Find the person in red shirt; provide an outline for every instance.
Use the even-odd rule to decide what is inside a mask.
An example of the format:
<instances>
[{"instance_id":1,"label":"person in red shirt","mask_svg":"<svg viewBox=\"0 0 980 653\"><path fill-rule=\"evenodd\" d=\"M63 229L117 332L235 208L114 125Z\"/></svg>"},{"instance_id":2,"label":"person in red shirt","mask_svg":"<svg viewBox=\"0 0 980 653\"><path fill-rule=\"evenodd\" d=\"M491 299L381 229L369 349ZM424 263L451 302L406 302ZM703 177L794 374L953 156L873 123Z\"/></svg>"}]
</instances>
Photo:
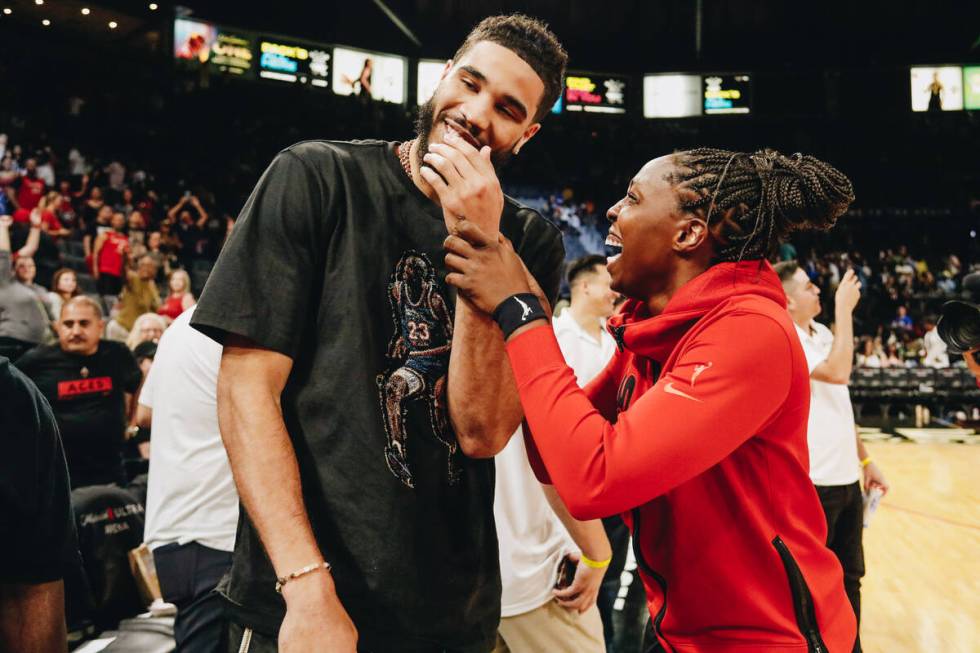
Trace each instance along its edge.
<instances>
[{"instance_id":1,"label":"person in red shirt","mask_svg":"<svg viewBox=\"0 0 980 653\"><path fill-rule=\"evenodd\" d=\"M94 269L99 295L118 295L122 290L126 264L130 251L130 246L128 238L124 232L126 224L126 217L122 212L112 214L111 223L111 230L102 233L96 238L93 256L95 262Z\"/></svg>"},{"instance_id":2,"label":"person in red shirt","mask_svg":"<svg viewBox=\"0 0 980 653\"><path fill-rule=\"evenodd\" d=\"M32 158L25 161L25 171L21 177L13 183L16 190L16 201L18 208L30 210L36 207L45 193L46 187L44 181L37 176L37 161Z\"/></svg>"},{"instance_id":3,"label":"person in red shirt","mask_svg":"<svg viewBox=\"0 0 980 653\"><path fill-rule=\"evenodd\" d=\"M196 304L196 301L191 290L191 282L188 273L184 270L174 270L168 279L169 295L161 307L157 310L158 314L174 320L187 309Z\"/></svg>"},{"instance_id":4,"label":"person in red shirt","mask_svg":"<svg viewBox=\"0 0 980 653\"><path fill-rule=\"evenodd\" d=\"M506 241L462 218L446 241L448 279L472 305L493 316L501 326L525 416L529 457L541 481L552 483L574 517L581 520L621 514L632 531L640 575L647 593L656 650L675 652L847 653L857 637L855 617L844 591L841 566L826 544L826 522L808 474L807 421L810 394L807 362L789 316L780 281L765 259L782 237L797 229L829 229L854 198L850 181L832 166L806 155L784 156L769 149L750 154L699 148L649 161L630 182L627 195L607 212L611 225L607 245L619 252L608 260L613 289L630 298L608 325L618 344L618 353L594 381L581 391L563 360L540 295Z\"/></svg>"},{"instance_id":5,"label":"person in red shirt","mask_svg":"<svg viewBox=\"0 0 980 653\"><path fill-rule=\"evenodd\" d=\"M30 222L30 218L33 211L39 211L41 218L42 230L55 239L71 234L63 225L55 212L61 201L61 195L56 192L51 192L41 199L33 209L19 208L12 214L13 222L26 224Z\"/></svg>"}]
</instances>

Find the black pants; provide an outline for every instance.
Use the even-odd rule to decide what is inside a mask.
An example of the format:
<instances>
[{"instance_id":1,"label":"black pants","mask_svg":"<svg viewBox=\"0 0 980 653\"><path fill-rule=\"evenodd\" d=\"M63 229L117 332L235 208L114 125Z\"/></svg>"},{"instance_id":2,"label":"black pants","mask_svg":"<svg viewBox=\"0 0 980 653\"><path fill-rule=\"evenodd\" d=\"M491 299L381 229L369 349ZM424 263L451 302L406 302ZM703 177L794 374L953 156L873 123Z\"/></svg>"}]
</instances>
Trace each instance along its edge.
<instances>
[{"instance_id":1,"label":"black pants","mask_svg":"<svg viewBox=\"0 0 980 653\"><path fill-rule=\"evenodd\" d=\"M860 625L860 588L865 569L862 539L863 535L863 497L860 482L848 485L840 486L816 486L817 491L828 523L828 536L827 545L837 556L843 568L845 591ZM861 648L859 635L853 649L854 653L860 653Z\"/></svg>"},{"instance_id":2,"label":"black pants","mask_svg":"<svg viewBox=\"0 0 980 653\"><path fill-rule=\"evenodd\" d=\"M603 625L605 642L608 653L616 653L614 639L616 635L613 620L613 608L620 589L622 573L626 563L630 541L630 532L620 516L603 518L603 525L610 543L612 552L612 559L602 582L597 599L597 605Z\"/></svg>"},{"instance_id":3,"label":"black pants","mask_svg":"<svg viewBox=\"0 0 980 653\"><path fill-rule=\"evenodd\" d=\"M99 276L96 283L99 295L119 295L123 287L123 277L103 272Z\"/></svg>"},{"instance_id":4,"label":"black pants","mask_svg":"<svg viewBox=\"0 0 980 653\"><path fill-rule=\"evenodd\" d=\"M178 609L174 629L177 650L183 653L217 653L225 648L226 621L222 600L214 589L231 564L231 553L209 548L194 541L184 545L168 544L154 550L154 560L164 600L176 605Z\"/></svg>"}]
</instances>

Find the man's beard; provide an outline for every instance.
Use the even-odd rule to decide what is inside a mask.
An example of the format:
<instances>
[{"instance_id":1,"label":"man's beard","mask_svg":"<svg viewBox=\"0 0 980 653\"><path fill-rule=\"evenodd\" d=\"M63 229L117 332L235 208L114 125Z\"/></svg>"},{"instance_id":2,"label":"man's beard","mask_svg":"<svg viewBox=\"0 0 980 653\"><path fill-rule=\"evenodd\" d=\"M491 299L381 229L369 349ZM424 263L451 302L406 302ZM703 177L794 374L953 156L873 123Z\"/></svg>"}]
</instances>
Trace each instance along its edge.
<instances>
[{"instance_id":1,"label":"man's beard","mask_svg":"<svg viewBox=\"0 0 980 653\"><path fill-rule=\"evenodd\" d=\"M445 113L441 114L437 120L435 114L435 93L425 104L420 107L415 123L415 130L417 135L418 145L416 157L416 163L421 167L423 163L422 158L428 150L430 136L437 122L448 118ZM491 151L491 162L498 175L506 166L513 157L513 146L499 151Z\"/></svg>"}]
</instances>

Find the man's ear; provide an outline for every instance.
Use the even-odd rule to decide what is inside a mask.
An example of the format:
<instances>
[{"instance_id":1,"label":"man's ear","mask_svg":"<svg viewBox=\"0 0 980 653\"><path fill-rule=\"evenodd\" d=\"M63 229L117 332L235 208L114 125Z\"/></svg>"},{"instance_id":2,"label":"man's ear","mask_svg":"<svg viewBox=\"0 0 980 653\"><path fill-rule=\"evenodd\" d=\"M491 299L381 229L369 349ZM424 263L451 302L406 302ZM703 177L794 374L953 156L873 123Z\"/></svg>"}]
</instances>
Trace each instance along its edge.
<instances>
[{"instance_id":1,"label":"man's ear","mask_svg":"<svg viewBox=\"0 0 980 653\"><path fill-rule=\"evenodd\" d=\"M512 150L513 155L519 154L520 149L540 130L541 124L536 122L528 126L520 140L515 145Z\"/></svg>"},{"instance_id":2,"label":"man's ear","mask_svg":"<svg viewBox=\"0 0 980 653\"><path fill-rule=\"evenodd\" d=\"M440 81L444 80L448 75L452 68L454 63L452 59L447 60L440 76Z\"/></svg>"}]
</instances>

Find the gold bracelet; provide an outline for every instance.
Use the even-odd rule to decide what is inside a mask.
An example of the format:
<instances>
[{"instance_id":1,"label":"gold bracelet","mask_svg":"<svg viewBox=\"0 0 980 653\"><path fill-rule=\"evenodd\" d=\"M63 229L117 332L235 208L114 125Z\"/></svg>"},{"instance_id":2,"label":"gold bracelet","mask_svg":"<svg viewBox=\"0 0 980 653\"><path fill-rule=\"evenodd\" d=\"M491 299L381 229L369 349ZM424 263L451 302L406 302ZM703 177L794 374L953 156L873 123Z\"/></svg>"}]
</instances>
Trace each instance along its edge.
<instances>
[{"instance_id":1,"label":"gold bracelet","mask_svg":"<svg viewBox=\"0 0 980 653\"><path fill-rule=\"evenodd\" d=\"M862 468L866 468L872 462L872 458L869 456L859 462Z\"/></svg>"},{"instance_id":2,"label":"gold bracelet","mask_svg":"<svg viewBox=\"0 0 980 653\"><path fill-rule=\"evenodd\" d=\"M279 577L278 576L275 588L276 592L281 594L283 588L287 582L321 569L331 572L331 565L327 562L322 562L309 565L293 572L285 576Z\"/></svg>"},{"instance_id":3,"label":"gold bracelet","mask_svg":"<svg viewBox=\"0 0 980 653\"><path fill-rule=\"evenodd\" d=\"M580 556L582 562L588 567L595 569L602 569L608 567L610 564L612 559L611 557L603 561L595 561L590 559L582 552Z\"/></svg>"}]
</instances>

